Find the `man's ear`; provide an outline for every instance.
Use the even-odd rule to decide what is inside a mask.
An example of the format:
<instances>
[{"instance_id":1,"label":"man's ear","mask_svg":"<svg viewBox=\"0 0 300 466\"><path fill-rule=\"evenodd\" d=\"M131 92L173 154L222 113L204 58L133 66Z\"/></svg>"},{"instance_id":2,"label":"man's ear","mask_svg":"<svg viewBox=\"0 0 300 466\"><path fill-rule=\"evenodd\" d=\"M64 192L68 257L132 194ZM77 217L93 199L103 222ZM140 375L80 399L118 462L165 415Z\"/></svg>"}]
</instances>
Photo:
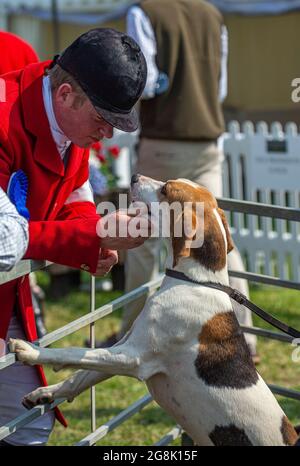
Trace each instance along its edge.
<instances>
[{"instance_id":1,"label":"man's ear","mask_svg":"<svg viewBox=\"0 0 300 466\"><path fill-rule=\"evenodd\" d=\"M235 247L230 233L228 224L227 219L223 210L219 208L217 208L217 210L219 214L223 224L225 230L227 243L227 254L235 248L233 247Z\"/></svg>"},{"instance_id":2,"label":"man's ear","mask_svg":"<svg viewBox=\"0 0 300 466\"><path fill-rule=\"evenodd\" d=\"M62 105L66 106L67 105L71 106L73 102L74 98L74 94L72 86L68 83L63 83L55 90L54 95L55 101L56 101Z\"/></svg>"}]
</instances>

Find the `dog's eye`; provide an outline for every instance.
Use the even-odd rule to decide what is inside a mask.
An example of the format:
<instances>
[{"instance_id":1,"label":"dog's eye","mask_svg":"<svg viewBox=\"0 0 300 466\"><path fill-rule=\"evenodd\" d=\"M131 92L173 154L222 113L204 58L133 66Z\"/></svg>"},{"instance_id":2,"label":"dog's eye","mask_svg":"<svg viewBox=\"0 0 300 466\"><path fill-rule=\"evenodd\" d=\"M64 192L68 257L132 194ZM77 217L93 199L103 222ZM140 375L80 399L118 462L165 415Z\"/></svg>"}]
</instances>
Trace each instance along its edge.
<instances>
[{"instance_id":1,"label":"dog's eye","mask_svg":"<svg viewBox=\"0 0 300 466\"><path fill-rule=\"evenodd\" d=\"M166 195L167 194L166 185L167 184L163 185L163 187L161 189L161 194Z\"/></svg>"}]
</instances>

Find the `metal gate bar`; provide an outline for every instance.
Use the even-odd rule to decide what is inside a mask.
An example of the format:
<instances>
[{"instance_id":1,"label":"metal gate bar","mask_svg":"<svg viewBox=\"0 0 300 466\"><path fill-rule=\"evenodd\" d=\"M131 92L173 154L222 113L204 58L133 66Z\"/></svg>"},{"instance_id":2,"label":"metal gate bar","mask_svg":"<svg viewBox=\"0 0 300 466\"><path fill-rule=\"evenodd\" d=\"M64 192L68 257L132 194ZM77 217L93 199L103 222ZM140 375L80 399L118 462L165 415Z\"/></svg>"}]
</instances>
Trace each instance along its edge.
<instances>
[{"instance_id":1,"label":"metal gate bar","mask_svg":"<svg viewBox=\"0 0 300 466\"><path fill-rule=\"evenodd\" d=\"M41 416L57 406L67 399L57 399L53 403L45 405L38 405L16 418L11 421L0 427L0 440L4 439L25 425Z\"/></svg>"},{"instance_id":2,"label":"metal gate bar","mask_svg":"<svg viewBox=\"0 0 300 466\"><path fill-rule=\"evenodd\" d=\"M99 440L105 436L114 429L140 411L146 406L153 401L152 396L148 394L131 405L121 412L116 416L105 424L96 429L96 430L75 444L75 446L91 446L95 444Z\"/></svg>"},{"instance_id":3,"label":"metal gate bar","mask_svg":"<svg viewBox=\"0 0 300 466\"><path fill-rule=\"evenodd\" d=\"M162 438L157 442L153 445L156 446L164 446L168 445L178 438L178 437L182 435L183 431L183 429L179 426L177 425L169 432Z\"/></svg>"},{"instance_id":4,"label":"metal gate bar","mask_svg":"<svg viewBox=\"0 0 300 466\"><path fill-rule=\"evenodd\" d=\"M254 334L255 335L265 337L271 339L272 339L283 342L292 343L293 339L295 338L291 336L283 333L271 331L271 330L264 329L257 327L250 327L242 325L241 324L241 329L246 333Z\"/></svg>"},{"instance_id":5,"label":"metal gate bar","mask_svg":"<svg viewBox=\"0 0 300 466\"><path fill-rule=\"evenodd\" d=\"M270 206L269 204L265 204L254 202L244 201L225 198L217 198L218 206L225 210L228 210L233 212L237 212L260 216L286 220L300 222L300 210L295 208L284 207L276 206Z\"/></svg>"}]
</instances>

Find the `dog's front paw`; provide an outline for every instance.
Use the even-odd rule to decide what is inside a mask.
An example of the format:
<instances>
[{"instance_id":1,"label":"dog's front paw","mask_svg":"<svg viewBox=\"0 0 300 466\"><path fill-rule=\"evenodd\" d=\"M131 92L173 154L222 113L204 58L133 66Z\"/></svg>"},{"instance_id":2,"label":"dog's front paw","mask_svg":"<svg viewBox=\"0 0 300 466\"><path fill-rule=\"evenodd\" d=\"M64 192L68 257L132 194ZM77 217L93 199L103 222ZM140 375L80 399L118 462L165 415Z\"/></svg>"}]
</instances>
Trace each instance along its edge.
<instances>
[{"instance_id":1,"label":"dog's front paw","mask_svg":"<svg viewBox=\"0 0 300 466\"><path fill-rule=\"evenodd\" d=\"M9 345L10 351L16 353L16 359L26 364L33 365L37 364L40 352L37 346L19 339L15 339L11 338L9 340Z\"/></svg>"},{"instance_id":2,"label":"dog's front paw","mask_svg":"<svg viewBox=\"0 0 300 466\"><path fill-rule=\"evenodd\" d=\"M23 400L22 401L23 406L28 409L32 409L35 406L42 404L52 403L54 401L53 394L51 388L52 387L41 387L24 396Z\"/></svg>"}]
</instances>

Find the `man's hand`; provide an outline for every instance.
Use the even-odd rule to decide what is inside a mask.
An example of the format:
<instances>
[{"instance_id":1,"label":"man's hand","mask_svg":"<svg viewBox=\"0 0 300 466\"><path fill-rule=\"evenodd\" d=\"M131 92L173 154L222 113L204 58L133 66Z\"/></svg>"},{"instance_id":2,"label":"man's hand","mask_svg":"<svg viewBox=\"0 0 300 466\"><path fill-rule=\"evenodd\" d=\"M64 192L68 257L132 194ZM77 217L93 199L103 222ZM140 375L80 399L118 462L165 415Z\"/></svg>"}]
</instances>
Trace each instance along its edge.
<instances>
[{"instance_id":1,"label":"man's hand","mask_svg":"<svg viewBox=\"0 0 300 466\"><path fill-rule=\"evenodd\" d=\"M116 211L101 218L97 226L97 233L100 238L102 238L101 242L101 246L105 248L115 250L130 249L135 248L143 244L149 237L151 233L151 225L147 217L148 216L133 216L121 211Z\"/></svg>"},{"instance_id":2,"label":"man's hand","mask_svg":"<svg viewBox=\"0 0 300 466\"><path fill-rule=\"evenodd\" d=\"M103 276L107 274L116 263L117 265L118 259L118 254L116 250L101 249L99 255L96 272L92 275L97 276Z\"/></svg>"}]
</instances>

